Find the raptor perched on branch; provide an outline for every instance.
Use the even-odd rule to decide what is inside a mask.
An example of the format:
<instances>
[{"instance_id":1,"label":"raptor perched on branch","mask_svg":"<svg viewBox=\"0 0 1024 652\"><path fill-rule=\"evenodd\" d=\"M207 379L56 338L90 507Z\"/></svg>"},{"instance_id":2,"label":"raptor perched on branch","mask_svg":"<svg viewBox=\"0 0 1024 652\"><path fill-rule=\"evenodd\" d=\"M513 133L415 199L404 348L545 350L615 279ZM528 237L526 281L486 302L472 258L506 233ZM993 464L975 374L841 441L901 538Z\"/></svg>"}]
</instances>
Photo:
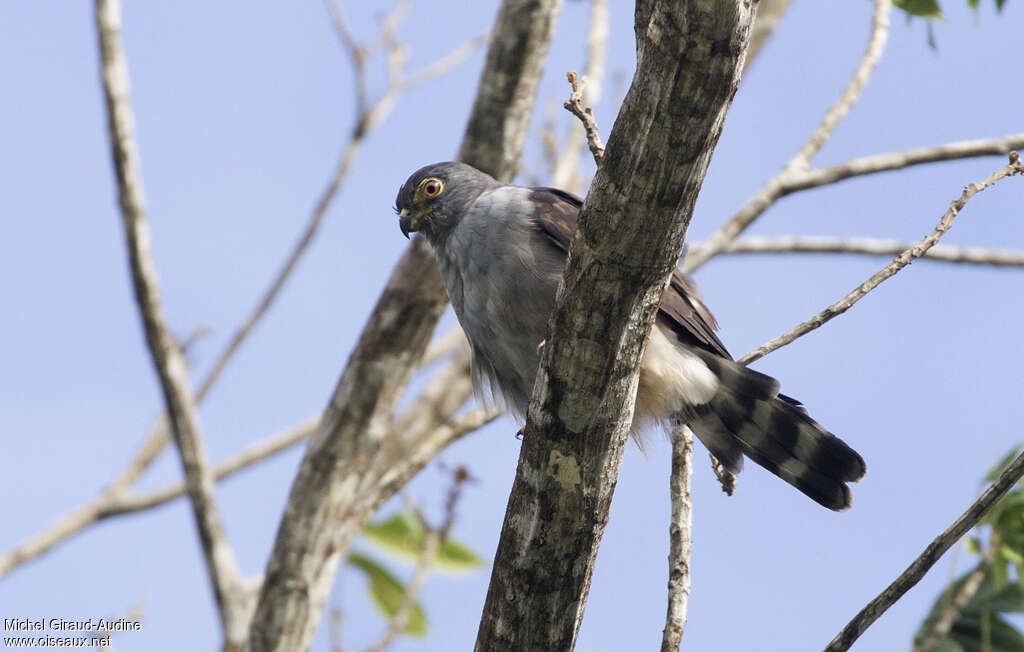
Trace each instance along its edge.
<instances>
[{"instance_id":1,"label":"raptor perched on branch","mask_svg":"<svg viewBox=\"0 0 1024 652\"><path fill-rule=\"evenodd\" d=\"M469 165L447 161L416 170L400 189L396 202L402 233L421 231L432 245L450 300L472 348L474 385L489 390L517 415L525 416L539 363L538 347L544 339L582 201L560 189L507 186ZM777 380L735 363L715 332L717 323L686 278L676 272L667 288L640 367L633 431L655 422L686 423L729 472L739 473L745 455L819 503L835 511L848 508L853 500L847 483L860 479L867 469L860 455L809 417L797 401L780 394Z\"/></svg>"}]
</instances>

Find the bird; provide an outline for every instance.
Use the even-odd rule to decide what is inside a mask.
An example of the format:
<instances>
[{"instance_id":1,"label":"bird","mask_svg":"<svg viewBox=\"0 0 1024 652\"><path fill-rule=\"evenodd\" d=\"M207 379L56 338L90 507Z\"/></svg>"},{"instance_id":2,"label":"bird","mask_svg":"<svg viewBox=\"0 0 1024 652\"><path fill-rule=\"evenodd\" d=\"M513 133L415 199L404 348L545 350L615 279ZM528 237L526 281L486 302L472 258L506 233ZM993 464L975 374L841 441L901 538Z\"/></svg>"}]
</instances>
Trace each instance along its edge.
<instances>
[{"instance_id":1,"label":"bird","mask_svg":"<svg viewBox=\"0 0 1024 652\"><path fill-rule=\"evenodd\" d=\"M419 232L431 246L450 301L471 348L471 372L476 392L494 399L521 420L525 418L559 284L583 200L558 188L505 185L486 173L462 162L442 162L424 166L409 176L398 192L395 207L402 235ZM718 326L690 279L677 270L671 277L641 361L632 432L657 423L689 426L711 454L733 475L741 471L744 455L825 507L839 512L852 506L852 493L847 483L859 480L867 472L864 460L857 452L811 418L800 402L781 393L778 380L735 362L716 333Z\"/></svg>"}]
</instances>

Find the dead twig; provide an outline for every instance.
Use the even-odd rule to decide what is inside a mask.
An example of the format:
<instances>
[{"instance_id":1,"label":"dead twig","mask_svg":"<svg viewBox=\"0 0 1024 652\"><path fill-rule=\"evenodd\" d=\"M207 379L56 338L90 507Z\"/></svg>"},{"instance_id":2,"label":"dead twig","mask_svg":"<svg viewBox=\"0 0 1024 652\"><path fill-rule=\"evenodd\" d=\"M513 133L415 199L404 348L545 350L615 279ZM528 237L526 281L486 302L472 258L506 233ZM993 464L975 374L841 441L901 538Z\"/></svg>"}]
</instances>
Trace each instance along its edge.
<instances>
[{"instance_id":1,"label":"dead twig","mask_svg":"<svg viewBox=\"0 0 1024 652\"><path fill-rule=\"evenodd\" d=\"M866 50L852 78L837 101L829 110L811 136L787 165L783 173L787 171L807 168L811 160L818 152L856 102L874 71L885 47L889 32L889 21L892 4L891 0L875 0L870 35Z\"/></svg>"},{"instance_id":2,"label":"dead twig","mask_svg":"<svg viewBox=\"0 0 1024 652\"><path fill-rule=\"evenodd\" d=\"M890 239L863 237L805 236L786 236L772 237L751 236L741 238L727 245L720 254L809 253L829 253L877 256L895 256L912 246L912 244ZM976 247L937 245L922 255L922 259L954 263L1014 267L1024 266L1024 251Z\"/></svg>"},{"instance_id":3,"label":"dead twig","mask_svg":"<svg viewBox=\"0 0 1024 652\"><path fill-rule=\"evenodd\" d=\"M604 148L597 125L591 107L584 107L582 98L583 88L583 82L579 81L576 72L567 72L567 79L572 89L570 99L564 103L564 107L579 119L583 126L586 136L587 143L597 165L601 163L604 153Z\"/></svg>"},{"instance_id":4,"label":"dead twig","mask_svg":"<svg viewBox=\"0 0 1024 652\"><path fill-rule=\"evenodd\" d=\"M881 283L895 274L931 249L951 227L954 219L973 196L991 186L1001 179L1024 172L1018 153L1015 151L1010 153L1008 164L982 181L966 186L960 196L952 202L933 231L915 245L905 250L888 265L838 301L786 333L766 343L737 360L741 364L748 364L816 329L847 310Z\"/></svg>"},{"instance_id":5,"label":"dead twig","mask_svg":"<svg viewBox=\"0 0 1024 652\"><path fill-rule=\"evenodd\" d=\"M592 108L600 101L604 78L609 22L608 0L591 0L590 20L587 38L587 58L583 78L581 103ZM552 162L550 183L555 187L577 192L582 192L583 181L580 177L579 168L584 141L589 143L583 124L577 121L572 121L566 140L560 152L556 151L549 156Z\"/></svg>"},{"instance_id":6,"label":"dead twig","mask_svg":"<svg viewBox=\"0 0 1024 652\"><path fill-rule=\"evenodd\" d=\"M776 200L780 197L779 189L789 179L807 169L812 159L855 103L875 68L887 41L891 0L875 0L871 30L866 50L852 78L837 101L828 111L818 126L805 143L776 176L732 218L710 237L703 248L692 250L686 262L685 272L690 273L715 255L727 244L733 240Z\"/></svg>"}]
</instances>

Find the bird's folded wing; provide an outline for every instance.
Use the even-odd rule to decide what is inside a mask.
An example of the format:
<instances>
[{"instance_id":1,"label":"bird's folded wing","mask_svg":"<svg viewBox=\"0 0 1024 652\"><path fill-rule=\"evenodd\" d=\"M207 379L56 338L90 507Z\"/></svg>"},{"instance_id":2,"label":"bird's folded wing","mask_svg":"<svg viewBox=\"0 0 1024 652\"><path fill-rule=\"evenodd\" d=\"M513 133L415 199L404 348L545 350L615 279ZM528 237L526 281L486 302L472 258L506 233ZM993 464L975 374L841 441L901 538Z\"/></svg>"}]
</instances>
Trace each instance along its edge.
<instances>
[{"instance_id":1,"label":"bird's folded wing","mask_svg":"<svg viewBox=\"0 0 1024 652\"><path fill-rule=\"evenodd\" d=\"M700 299L694 286L688 279L677 271L673 275L662 301L659 316L672 328L683 343L703 349L711 353L730 359L730 354L715 333L717 324L712 314ZM534 205L537 225L560 250L567 251L577 227L577 220L583 201L572 194L556 188L539 187L533 189L530 198Z\"/></svg>"}]
</instances>

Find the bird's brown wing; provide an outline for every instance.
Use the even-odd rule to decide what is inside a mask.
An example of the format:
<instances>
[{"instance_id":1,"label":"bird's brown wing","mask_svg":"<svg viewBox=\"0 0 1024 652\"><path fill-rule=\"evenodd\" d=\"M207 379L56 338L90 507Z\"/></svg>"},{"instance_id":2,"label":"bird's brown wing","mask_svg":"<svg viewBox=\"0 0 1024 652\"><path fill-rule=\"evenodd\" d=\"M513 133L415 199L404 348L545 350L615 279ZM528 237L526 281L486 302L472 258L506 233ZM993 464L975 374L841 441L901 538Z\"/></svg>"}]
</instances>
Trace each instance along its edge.
<instances>
[{"instance_id":1,"label":"bird's brown wing","mask_svg":"<svg viewBox=\"0 0 1024 652\"><path fill-rule=\"evenodd\" d=\"M716 355L731 359L730 355L716 334L717 324L712 314L699 298L695 289L688 279L677 271L673 275L662 301L659 316L672 328L683 343L698 347ZM567 251L577 226L577 221L582 202L578 197L560 189L541 187L534 188L530 196L535 208L534 212L537 225L560 250Z\"/></svg>"}]
</instances>

